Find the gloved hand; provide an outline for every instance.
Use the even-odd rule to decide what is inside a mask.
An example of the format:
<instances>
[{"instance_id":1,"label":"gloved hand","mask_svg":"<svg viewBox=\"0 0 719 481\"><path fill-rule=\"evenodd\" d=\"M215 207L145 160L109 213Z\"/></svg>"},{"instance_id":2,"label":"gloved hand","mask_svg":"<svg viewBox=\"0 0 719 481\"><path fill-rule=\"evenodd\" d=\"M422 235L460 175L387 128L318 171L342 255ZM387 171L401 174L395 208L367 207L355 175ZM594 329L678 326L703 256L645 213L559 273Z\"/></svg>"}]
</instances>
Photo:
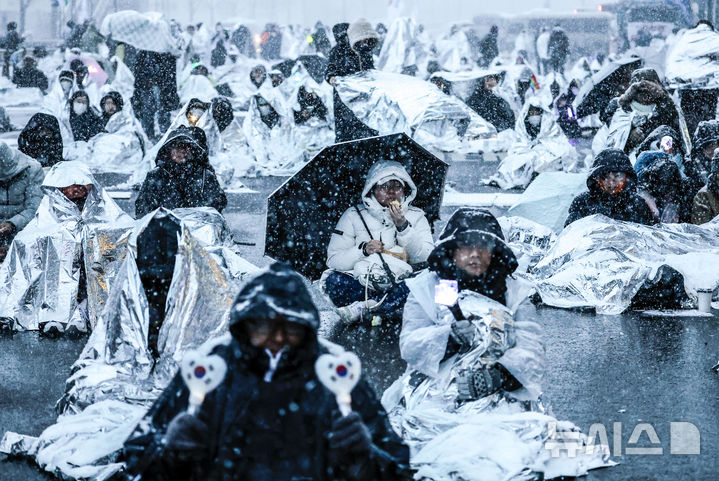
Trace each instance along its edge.
<instances>
[{"instance_id":1,"label":"gloved hand","mask_svg":"<svg viewBox=\"0 0 719 481\"><path fill-rule=\"evenodd\" d=\"M209 440L209 429L207 425L195 416L186 412L177 415L170 423L164 438L167 449L178 451L198 451L206 448Z\"/></svg>"},{"instance_id":2,"label":"gloved hand","mask_svg":"<svg viewBox=\"0 0 719 481\"><path fill-rule=\"evenodd\" d=\"M470 320L457 320L452 323L451 328L451 335L458 344L463 347L470 347L473 342L476 329Z\"/></svg>"},{"instance_id":3,"label":"gloved hand","mask_svg":"<svg viewBox=\"0 0 719 481\"><path fill-rule=\"evenodd\" d=\"M488 367L482 367L478 369L469 369L460 373L456 380L458 391L457 401L470 401L480 399L496 392L502 387L501 373L492 366Z\"/></svg>"},{"instance_id":4,"label":"gloved hand","mask_svg":"<svg viewBox=\"0 0 719 481\"><path fill-rule=\"evenodd\" d=\"M355 455L364 455L369 454L372 441L370 431L356 412L353 412L346 416L339 416L333 421L330 432L328 436L330 449L339 455L347 453L351 453Z\"/></svg>"}]
</instances>

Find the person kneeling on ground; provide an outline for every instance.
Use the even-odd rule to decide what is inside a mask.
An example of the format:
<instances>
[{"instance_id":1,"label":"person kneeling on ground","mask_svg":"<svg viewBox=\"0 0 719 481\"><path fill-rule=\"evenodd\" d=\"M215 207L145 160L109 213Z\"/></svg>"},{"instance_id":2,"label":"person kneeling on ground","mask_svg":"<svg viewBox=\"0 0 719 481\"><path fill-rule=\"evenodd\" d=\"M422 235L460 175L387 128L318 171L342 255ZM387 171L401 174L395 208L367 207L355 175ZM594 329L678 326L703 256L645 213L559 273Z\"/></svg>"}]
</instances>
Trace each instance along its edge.
<instances>
[{"instance_id":1,"label":"person kneeling on ground","mask_svg":"<svg viewBox=\"0 0 719 481\"><path fill-rule=\"evenodd\" d=\"M212 347L211 354L221 357L227 365L227 374L219 387L207 395L196 416L187 412L189 391L178 373L124 445L125 479L162 480L198 480L243 479L251 481L303 479L322 480L410 480L409 451L392 429L386 414L368 385L361 379L352 392L352 413L344 417L339 414L335 397L316 377L314 364L323 349L318 341L319 313L301 277L284 264L276 263L247 283L240 292L230 313L230 333Z\"/></svg>"},{"instance_id":2,"label":"person kneeling on ground","mask_svg":"<svg viewBox=\"0 0 719 481\"><path fill-rule=\"evenodd\" d=\"M44 176L42 168L38 162L16 150L12 149L4 142L0 141L0 263L6 257L8 249L16 233L22 230L34 216L43 196L41 186Z\"/></svg>"},{"instance_id":3,"label":"person kneeling on ground","mask_svg":"<svg viewBox=\"0 0 719 481\"><path fill-rule=\"evenodd\" d=\"M410 293L405 306L399 344L402 358L408 362L409 367L427 376L438 376L440 364L458 353L463 353L473 348L476 328L470 319L465 319L456 303L449 307L455 320L450 324L439 321L442 289L452 289L457 294L463 291L472 291L514 309L526 296L521 296L522 283L511 278L518 265L515 255L505 241L500 225L490 212L482 209L462 208L454 213L439 237L437 245L428 258L429 269L406 281ZM482 398L500 390L509 391L520 389L522 385L509 371L515 368L521 369L522 361L515 357L510 348L499 361L493 364L466 372L457 378L459 401L468 401ZM541 345L536 356L544 355ZM431 349L436 346L447 346L443 349Z\"/></svg>"},{"instance_id":4,"label":"person kneeling on ground","mask_svg":"<svg viewBox=\"0 0 719 481\"><path fill-rule=\"evenodd\" d=\"M324 277L324 290L338 309L341 319L346 322L355 322L369 312L380 317L392 317L398 314L407 296L407 286L400 280L412 273L413 267L425 262L433 247L431 229L423 211L411 205L417 194L417 187L402 165L394 161L379 161L369 169L362 195L362 204L348 208L340 218L328 245L327 271Z\"/></svg>"},{"instance_id":5,"label":"person kneeling on ground","mask_svg":"<svg viewBox=\"0 0 719 481\"><path fill-rule=\"evenodd\" d=\"M637 177L628 157L624 152L618 149L605 149L596 156L593 168L587 179L587 186L589 190L578 195L571 203L565 226L579 219L596 214L602 214L616 220L633 222L648 225L655 224L654 217L646 201L637 194Z\"/></svg>"},{"instance_id":6,"label":"person kneeling on ground","mask_svg":"<svg viewBox=\"0 0 719 481\"><path fill-rule=\"evenodd\" d=\"M719 149L717 149L713 158L707 183L696 195L693 202L692 217L692 223L697 224L702 224L710 221L719 215Z\"/></svg>"},{"instance_id":7,"label":"person kneeling on ground","mask_svg":"<svg viewBox=\"0 0 719 481\"><path fill-rule=\"evenodd\" d=\"M137 217L143 216L161 206L169 209L193 207L212 207L221 212L227 204L227 198L218 181L213 168L209 163L206 136L201 128L180 126L170 134L158 152L156 160L156 167L148 173L141 187L135 206Z\"/></svg>"}]
</instances>

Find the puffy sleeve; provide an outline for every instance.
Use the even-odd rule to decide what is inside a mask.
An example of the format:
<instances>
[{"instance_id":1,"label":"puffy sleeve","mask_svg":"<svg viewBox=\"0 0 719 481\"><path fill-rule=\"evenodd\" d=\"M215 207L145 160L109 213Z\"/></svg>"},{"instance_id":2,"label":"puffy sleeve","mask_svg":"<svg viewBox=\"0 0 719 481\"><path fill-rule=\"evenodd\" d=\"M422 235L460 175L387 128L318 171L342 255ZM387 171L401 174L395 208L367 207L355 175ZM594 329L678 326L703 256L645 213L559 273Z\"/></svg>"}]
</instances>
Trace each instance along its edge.
<instances>
[{"instance_id":1,"label":"puffy sleeve","mask_svg":"<svg viewBox=\"0 0 719 481\"><path fill-rule=\"evenodd\" d=\"M403 231L397 231L397 243L406 250L408 255L410 264L418 264L426 261L434 246L430 225L423 213L417 213L419 214L414 221L409 221L409 226Z\"/></svg>"},{"instance_id":2,"label":"puffy sleeve","mask_svg":"<svg viewBox=\"0 0 719 481\"><path fill-rule=\"evenodd\" d=\"M417 289L411 289L404 308L402 328L399 341L401 356L407 363L410 369L416 370L430 376L437 376L440 364L444 358L451 329L450 324L438 324L426 311L421 304L418 296L429 293L431 285L424 285L419 293Z\"/></svg>"},{"instance_id":3,"label":"puffy sleeve","mask_svg":"<svg viewBox=\"0 0 719 481\"><path fill-rule=\"evenodd\" d=\"M359 247L361 240L355 230L352 220L354 212L349 208L341 217L331 236L328 247L327 268L339 271L349 271L353 269L356 263L365 257L362 251Z\"/></svg>"}]
</instances>

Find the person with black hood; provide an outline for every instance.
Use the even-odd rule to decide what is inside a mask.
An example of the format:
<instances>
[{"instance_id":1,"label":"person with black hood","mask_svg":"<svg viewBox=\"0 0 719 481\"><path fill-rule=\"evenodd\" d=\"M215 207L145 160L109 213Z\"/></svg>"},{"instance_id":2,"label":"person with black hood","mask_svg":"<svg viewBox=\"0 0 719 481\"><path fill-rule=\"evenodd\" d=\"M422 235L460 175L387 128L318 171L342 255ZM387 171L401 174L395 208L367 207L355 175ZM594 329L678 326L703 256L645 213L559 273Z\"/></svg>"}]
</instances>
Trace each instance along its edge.
<instances>
[{"instance_id":1,"label":"person with black hood","mask_svg":"<svg viewBox=\"0 0 719 481\"><path fill-rule=\"evenodd\" d=\"M213 168L209 163L206 135L201 128L180 126L169 134L165 142L158 152L156 159L156 167L148 173L141 187L135 203L136 216L140 217L160 207L169 209L195 207L212 207L221 212L227 204L227 198L217 179Z\"/></svg>"},{"instance_id":2,"label":"person with black hood","mask_svg":"<svg viewBox=\"0 0 719 481\"><path fill-rule=\"evenodd\" d=\"M492 74L481 78L476 81L474 92L466 101L467 105L475 111L481 117L494 125L498 132L513 128L515 123L515 115L509 103L504 99L494 94L492 91L499 83L499 74Z\"/></svg>"},{"instance_id":3,"label":"person with black hood","mask_svg":"<svg viewBox=\"0 0 719 481\"><path fill-rule=\"evenodd\" d=\"M257 64L250 72L250 80L253 85L258 89L260 88L265 81L267 77L267 71L265 65Z\"/></svg>"},{"instance_id":4,"label":"person with black hood","mask_svg":"<svg viewBox=\"0 0 719 481\"><path fill-rule=\"evenodd\" d=\"M337 44L330 53L330 57L324 78L333 86L337 77L348 76L362 71L374 69L374 61L372 53L378 42L378 35L367 20L359 19L347 27L345 33L343 33L344 24L334 25L333 32L337 40ZM333 93L335 120L335 142L341 142L375 136L379 133L363 124L356 116L342 101L335 88Z\"/></svg>"},{"instance_id":5,"label":"person with black hood","mask_svg":"<svg viewBox=\"0 0 719 481\"><path fill-rule=\"evenodd\" d=\"M211 114L217 125L220 133L224 132L227 127L234 121L234 114L231 102L225 97L216 97L211 100Z\"/></svg>"},{"instance_id":6,"label":"person with black hood","mask_svg":"<svg viewBox=\"0 0 719 481\"><path fill-rule=\"evenodd\" d=\"M569 39L566 33L559 25L555 25L550 34L548 44L548 53L551 66L554 72L558 72L564 75L564 66L569 53Z\"/></svg>"},{"instance_id":7,"label":"person with black hood","mask_svg":"<svg viewBox=\"0 0 719 481\"><path fill-rule=\"evenodd\" d=\"M691 189L694 195L707 182L711 167L713 156L716 149L719 148L719 120L701 121L694 133L692 141L692 149L687 159L685 159L685 169L689 174L693 181L691 185Z\"/></svg>"},{"instance_id":8,"label":"person with black hood","mask_svg":"<svg viewBox=\"0 0 719 481\"><path fill-rule=\"evenodd\" d=\"M33 57L27 56L23 59L23 68L14 70L13 75L12 82L21 88L39 88L44 95L48 88L48 80L44 73L36 67L37 63Z\"/></svg>"},{"instance_id":9,"label":"person with black hood","mask_svg":"<svg viewBox=\"0 0 719 481\"><path fill-rule=\"evenodd\" d=\"M189 392L178 373L124 444L125 479L162 480L202 480L243 479L248 481L283 480L403 481L411 479L409 451L392 429L384 410L369 386L361 378L351 394L352 412L345 417L339 413L335 396L318 380L314 362L325 349L318 340L319 313L301 276L284 264L274 263L243 286L230 312L230 333L204 349L226 361L227 373L220 386L207 395L196 416L187 412Z\"/></svg>"},{"instance_id":10,"label":"person with black hood","mask_svg":"<svg viewBox=\"0 0 719 481\"><path fill-rule=\"evenodd\" d=\"M499 54L498 41L498 28L496 25L492 25L488 34L483 37L479 44L480 58L478 62L481 68L487 68Z\"/></svg>"},{"instance_id":11,"label":"person with black hood","mask_svg":"<svg viewBox=\"0 0 719 481\"><path fill-rule=\"evenodd\" d=\"M110 91L100 100L100 106L102 110L102 118L103 126L105 126L112 116L123 110L124 102L120 93L116 91Z\"/></svg>"},{"instance_id":12,"label":"person with black hood","mask_svg":"<svg viewBox=\"0 0 719 481\"><path fill-rule=\"evenodd\" d=\"M38 161L44 167L50 167L63 160L63 141L58 120L54 116L44 113L35 113L30 119L18 137L18 149L23 153Z\"/></svg>"},{"instance_id":13,"label":"person with black hood","mask_svg":"<svg viewBox=\"0 0 719 481\"><path fill-rule=\"evenodd\" d=\"M681 131L679 123L679 116L675 105L668 93L663 87L656 71L649 68L644 68L633 71L630 86L622 96L612 100L607 108L606 115L611 114L611 121L609 125L609 142L612 147L622 149L627 153L631 152L644 141L649 134L661 125L669 126L677 132Z\"/></svg>"},{"instance_id":14,"label":"person with black hood","mask_svg":"<svg viewBox=\"0 0 719 481\"><path fill-rule=\"evenodd\" d=\"M595 214L602 214L613 219L650 225L655 223L654 217L646 201L637 194L637 176L628 157L623 151L616 149L605 149L597 155L594 161L593 168L587 179L588 191L579 194L572 202L569 208L569 214L564 227L577 220Z\"/></svg>"},{"instance_id":15,"label":"person with black hood","mask_svg":"<svg viewBox=\"0 0 719 481\"><path fill-rule=\"evenodd\" d=\"M70 112L69 119L72 132L75 141L88 141L97 134L103 131L105 122L103 122L102 118L95 114L94 110L91 106L89 97L84 90L79 90L73 94L70 100Z\"/></svg>"},{"instance_id":16,"label":"person with black hood","mask_svg":"<svg viewBox=\"0 0 719 481\"><path fill-rule=\"evenodd\" d=\"M406 281L410 292L404 309L402 330L399 343L402 356L410 366L425 375L434 376L438 375L441 363L459 352L464 352L473 347L475 328L470 319L465 319L456 303L449 308L455 320L449 325L437 321L439 314L439 303L449 289L456 295L463 291L470 291L485 296L514 310L526 297L522 297L523 283L512 278L512 274L519 265L511 248L506 244L503 232L495 217L488 210L472 208L461 208L454 213L440 235L436 246L428 258L429 269L417 276ZM457 379L458 398L464 401L475 400L501 390L513 392L523 386L510 372L517 363L508 361L514 357L510 348L498 362L466 373ZM437 346L447 346L437 351Z\"/></svg>"}]
</instances>

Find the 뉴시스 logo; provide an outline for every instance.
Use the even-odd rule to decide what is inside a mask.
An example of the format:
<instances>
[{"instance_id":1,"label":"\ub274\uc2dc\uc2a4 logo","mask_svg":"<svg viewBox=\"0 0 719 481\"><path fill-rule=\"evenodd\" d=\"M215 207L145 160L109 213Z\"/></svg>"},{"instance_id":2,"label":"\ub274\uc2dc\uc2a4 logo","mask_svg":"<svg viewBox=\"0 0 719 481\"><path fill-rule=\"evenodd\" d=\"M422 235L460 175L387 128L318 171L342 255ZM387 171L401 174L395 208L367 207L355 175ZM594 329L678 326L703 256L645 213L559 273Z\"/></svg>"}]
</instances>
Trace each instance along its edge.
<instances>
[{"instance_id":1,"label":"\ub274\uc2dc\uc2a4 logo","mask_svg":"<svg viewBox=\"0 0 719 481\"><path fill-rule=\"evenodd\" d=\"M610 430L602 423L591 424L586 435L575 429L568 428L561 423L551 422L548 425L548 439L545 444L545 449L549 450L553 458L565 455L571 458L580 455L592 455L598 453L610 455L614 457L634 455L662 455L667 452L672 455L699 455L701 451L701 438L699 430L695 425L689 422L669 422L669 439L661 440L652 424L648 423L638 423L633 428L625 446L623 442L623 422L613 422ZM609 431L612 436L610 445Z\"/></svg>"}]
</instances>

